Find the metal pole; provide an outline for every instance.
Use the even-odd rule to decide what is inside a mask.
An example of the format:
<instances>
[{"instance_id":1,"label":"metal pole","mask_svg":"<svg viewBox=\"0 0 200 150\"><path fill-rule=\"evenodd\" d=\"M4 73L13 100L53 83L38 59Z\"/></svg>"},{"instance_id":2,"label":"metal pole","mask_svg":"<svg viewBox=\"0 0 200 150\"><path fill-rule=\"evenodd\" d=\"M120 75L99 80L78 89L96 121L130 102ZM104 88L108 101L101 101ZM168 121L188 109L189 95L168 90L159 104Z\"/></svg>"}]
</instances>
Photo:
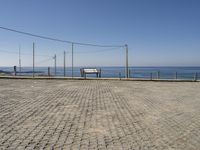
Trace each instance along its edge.
<instances>
[{"instance_id":1,"label":"metal pole","mask_svg":"<svg viewBox=\"0 0 200 150\"><path fill-rule=\"evenodd\" d=\"M56 53L54 56L54 67L55 71L54 75L56 76L57 69L56 66Z\"/></svg>"},{"instance_id":2,"label":"metal pole","mask_svg":"<svg viewBox=\"0 0 200 150\"><path fill-rule=\"evenodd\" d=\"M21 74L21 46L19 44L19 71Z\"/></svg>"},{"instance_id":3,"label":"metal pole","mask_svg":"<svg viewBox=\"0 0 200 150\"><path fill-rule=\"evenodd\" d=\"M48 67L48 76L50 76L50 67Z\"/></svg>"},{"instance_id":4,"label":"metal pole","mask_svg":"<svg viewBox=\"0 0 200 150\"><path fill-rule=\"evenodd\" d=\"M160 79L160 71L158 71L157 74L157 79Z\"/></svg>"},{"instance_id":5,"label":"metal pole","mask_svg":"<svg viewBox=\"0 0 200 150\"><path fill-rule=\"evenodd\" d=\"M14 66L14 76L18 75L17 74L17 68L18 67Z\"/></svg>"},{"instance_id":6,"label":"metal pole","mask_svg":"<svg viewBox=\"0 0 200 150\"><path fill-rule=\"evenodd\" d=\"M99 78L101 78L101 67L99 73Z\"/></svg>"},{"instance_id":7,"label":"metal pole","mask_svg":"<svg viewBox=\"0 0 200 150\"><path fill-rule=\"evenodd\" d=\"M74 51L73 53L74 49L74 43L72 43L72 79L74 75L74 65L73 58L74 56L73 55Z\"/></svg>"},{"instance_id":8,"label":"metal pole","mask_svg":"<svg viewBox=\"0 0 200 150\"><path fill-rule=\"evenodd\" d=\"M66 57L66 52L64 50L64 78L66 75L66 59L65 61Z\"/></svg>"},{"instance_id":9,"label":"metal pole","mask_svg":"<svg viewBox=\"0 0 200 150\"><path fill-rule=\"evenodd\" d=\"M198 72L197 74L197 71L194 75L194 81L197 81Z\"/></svg>"},{"instance_id":10,"label":"metal pole","mask_svg":"<svg viewBox=\"0 0 200 150\"><path fill-rule=\"evenodd\" d=\"M152 72L150 74L150 80L152 80L153 79Z\"/></svg>"},{"instance_id":11,"label":"metal pole","mask_svg":"<svg viewBox=\"0 0 200 150\"><path fill-rule=\"evenodd\" d=\"M35 76L35 43L33 41L33 79Z\"/></svg>"},{"instance_id":12,"label":"metal pole","mask_svg":"<svg viewBox=\"0 0 200 150\"><path fill-rule=\"evenodd\" d=\"M126 78L129 78L128 67L128 46L129 45L125 44L126 52L126 71L125 69Z\"/></svg>"},{"instance_id":13,"label":"metal pole","mask_svg":"<svg viewBox=\"0 0 200 150\"><path fill-rule=\"evenodd\" d=\"M175 72L175 79L177 79L177 72Z\"/></svg>"}]
</instances>

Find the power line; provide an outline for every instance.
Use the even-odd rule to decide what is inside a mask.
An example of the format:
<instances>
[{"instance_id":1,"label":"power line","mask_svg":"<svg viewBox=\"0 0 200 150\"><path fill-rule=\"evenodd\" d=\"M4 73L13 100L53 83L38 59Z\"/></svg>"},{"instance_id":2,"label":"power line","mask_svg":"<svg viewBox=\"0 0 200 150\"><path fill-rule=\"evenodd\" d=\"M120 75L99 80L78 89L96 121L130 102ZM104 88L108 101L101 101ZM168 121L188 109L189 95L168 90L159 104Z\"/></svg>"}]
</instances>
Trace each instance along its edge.
<instances>
[{"instance_id":1,"label":"power line","mask_svg":"<svg viewBox=\"0 0 200 150\"><path fill-rule=\"evenodd\" d=\"M107 51L111 51L118 50L122 47L117 47L119 48L112 48L99 50L83 51L81 52L75 52L73 53L82 54L95 53L99 53Z\"/></svg>"},{"instance_id":2,"label":"power line","mask_svg":"<svg viewBox=\"0 0 200 150\"><path fill-rule=\"evenodd\" d=\"M56 38L49 37L41 35L34 34L27 32L17 30L13 29L0 26L0 30L1 29L17 33L25 35L39 38L48 40L60 42L74 44L85 46L89 46L100 47L124 47L124 45L101 45L97 44L83 43L71 41L64 40Z\"/></svg>"},{"instance_id":3,"label":"power line","mask_svg":"<svg viewBox=\"0 0 200 150\"><path fill-rule=\"evenodd\" d=\"M9 51L0 49L0 52L11 54L20 54L18 53L20 52L13 51ZM32 56L32 54L30 53L20 53L22 55L28 55ZM37 56L48 57L52 57L51 56L47 55L34 55Z\"/></svg>"},{"instance_id":4,"label":"power line","mask_svg":"<svg viewBox=\"0 0 200 150\"><path fill-rule=\"evenodd\" d=\"M47 59L42 60L40 61L35 63L38 65L42 64L51 60L54 60L51 58L49 58Z\"/></svg>"}]
</instances>

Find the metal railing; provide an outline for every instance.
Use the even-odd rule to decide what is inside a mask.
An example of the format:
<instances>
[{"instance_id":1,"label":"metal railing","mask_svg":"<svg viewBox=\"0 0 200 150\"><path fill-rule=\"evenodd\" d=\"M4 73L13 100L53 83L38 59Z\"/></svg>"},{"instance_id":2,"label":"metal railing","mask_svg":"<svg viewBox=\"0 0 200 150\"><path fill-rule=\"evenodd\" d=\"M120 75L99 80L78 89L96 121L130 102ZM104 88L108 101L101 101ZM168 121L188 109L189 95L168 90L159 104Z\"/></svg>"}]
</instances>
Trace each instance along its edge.
<instances>
[{"instance_id":1,"label":"metal railing","mask_svg":"<svg viewBox=\"0 0 200 150\"><path fill-rule=\"evenodd\" d=\"M172 71L165 72L159 71L137 71L129 70L129 78L138 79L156 80L191 80L196 81L198 80L200 76L200 72L187 72L189 73L185 72L175 71L176 72Z\"/></svg>"},{"instance_id":2,"label":"metal railing","mask_svg":"<svg viewBox=\"0 0 200 150\"><path fill-rule=\"evenodd\" d=\"M128 77L131 79L153 80L188 80L195 81L199 80L200 76L200 71L198 72L177 71L171 70L173 71L167 70L169 71L153 70L149 70L151 71L145 70L129 69L128 73ZM63 77L63 71L65 71L66 71L66 77L71 77L71 72L73 71L69 67L65 70L61 67L57 67L57 72L55 75L53 67L40 67L35 69L35 76L58 76ZM117 78L121 79L126 77L125 69L123 67L119 68L110 68L104 67L100 68L99 66L98 70L101 70L101 78ZM16 67L8 67L3 69L6 75L28 76L32 76L32 71L30 67L26 67L22 68L21 72L17 71ZM74 70L74 77L81 77L80 71L80 67L76 67ZM97 77L92 75L91 75L88 77ZM0 71L0 75L3 75L2 71L1 73Z\"/></svg>"}]
</instances>

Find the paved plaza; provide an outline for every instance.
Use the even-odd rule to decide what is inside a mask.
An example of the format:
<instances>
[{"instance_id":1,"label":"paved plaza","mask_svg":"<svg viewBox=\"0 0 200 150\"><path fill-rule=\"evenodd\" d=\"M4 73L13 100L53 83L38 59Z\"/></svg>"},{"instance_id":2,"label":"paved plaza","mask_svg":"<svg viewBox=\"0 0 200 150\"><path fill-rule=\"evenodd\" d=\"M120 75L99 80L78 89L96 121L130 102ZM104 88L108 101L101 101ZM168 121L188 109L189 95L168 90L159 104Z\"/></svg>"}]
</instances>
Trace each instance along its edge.
<instances>
[{"instance_id":1,"label":"paved plaza","mask_svg":"<svg viewBox=\"0 0 200 150\"><path fill-rule=\"evenodd\" d=\"M8 149L13 150L20 149L25 149L30 150L35 149L84 150L103 150L107 149L120 150L171 150L175 149L184 150L196 150L200 149L200 82L167 82L135 81L105 80L32 80L0 79L0 150Z\"/></svg>"}]
</instances>

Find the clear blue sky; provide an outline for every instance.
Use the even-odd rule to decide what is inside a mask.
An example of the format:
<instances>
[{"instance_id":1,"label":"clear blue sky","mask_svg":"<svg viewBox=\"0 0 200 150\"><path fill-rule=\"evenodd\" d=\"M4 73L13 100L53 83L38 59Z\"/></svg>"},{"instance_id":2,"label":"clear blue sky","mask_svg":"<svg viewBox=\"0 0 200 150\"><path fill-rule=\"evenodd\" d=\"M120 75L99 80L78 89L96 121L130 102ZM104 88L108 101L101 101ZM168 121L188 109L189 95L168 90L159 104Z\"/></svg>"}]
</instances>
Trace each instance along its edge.
<instances>
[{"instance_id":1,"label":"clear blue sky","mask_svg":"<svg viewBox=\"0 0 200 150\"><path fill-rule=\"evenodd\" d=\"M132 66L200 66L200 0L2 0L0 3L0 26L11 28L33 33L62 39L86 43L120 45L129 44L129 64ZM41 55L47 55L50 57L37 56L36 60L38 65L45 66L53 65L53 60L48 59L56 53L58 56L58 65L62 65L62 54L65 49L69 53L71 49L71 44L66 44L43 40L31 37L24 36L6 31L0 29L0 66L7 66L18 65L18 55L4 52L3 51L17 51L20 43L22 53L31 54L32 50L32 42L35 41L36 47L36 54ZM125 63L125 54L123 49L119 49L101 52L89 53L92 51L102 50L94 47L87 47L75 46L75 66L100 66L119 65L123 66ZM22 55L22 66L28 66L32 64L31 56L27 55ZM67 53L67 65L71 66L71 54Z\"/></svg>"}]
</instances>

